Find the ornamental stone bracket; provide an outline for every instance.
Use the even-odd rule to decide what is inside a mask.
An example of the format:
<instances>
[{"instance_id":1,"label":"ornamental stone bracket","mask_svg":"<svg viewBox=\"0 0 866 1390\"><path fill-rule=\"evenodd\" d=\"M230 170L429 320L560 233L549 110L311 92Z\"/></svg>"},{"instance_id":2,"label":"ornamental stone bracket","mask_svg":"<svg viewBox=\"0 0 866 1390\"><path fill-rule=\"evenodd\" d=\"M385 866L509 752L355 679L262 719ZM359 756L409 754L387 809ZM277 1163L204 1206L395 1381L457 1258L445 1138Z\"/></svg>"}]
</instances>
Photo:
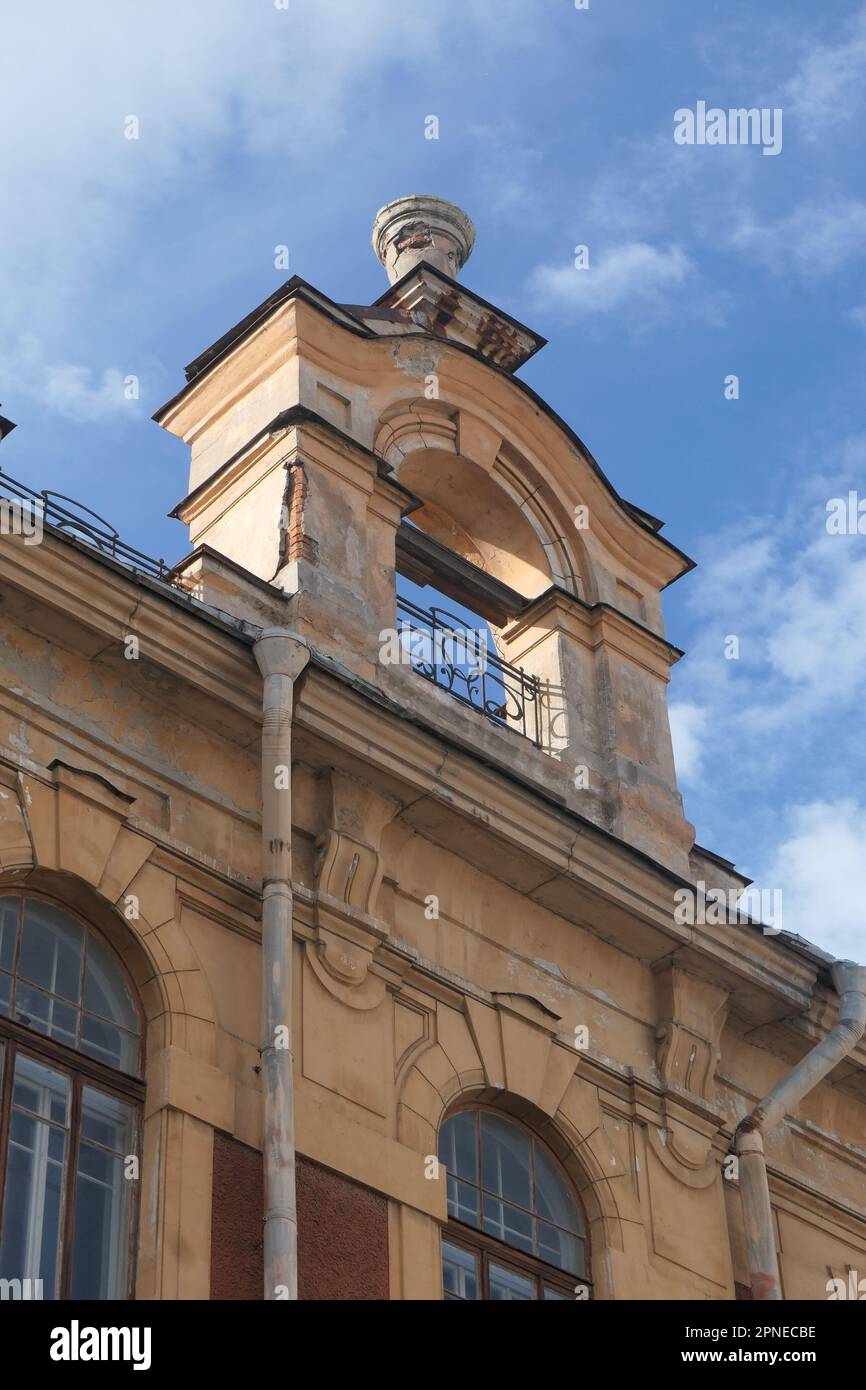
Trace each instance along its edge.
<instances>
[{"instance_id":1,"label":"ornamental stone bracket","mask_svg":"<svg viewBox=\"0 0 866 1390\"><path fill-rule=\"evenodd\" d=\"M380 794L370 786L337 769L329 769L330 823L318 842L316 890L313 918L315 936L314 949L308 951L311 966L323 986L353 1008L368 1009L376 1007L385 995L385 979L369 973L377 947L389 937L389 927L375 912L383 871L381 847L382 832L400 809L399 803Z\"/></svg>"},{"instance_id":2,"label":"ornamental stone bracket","mask_svg":"<svg viewBox=\"0 0 866 1390\"><path fill-rule=\"evenodd\" d=\"M699 1188L712 1184L717 1170L712 1140L724 1123L724 1115L715 1103L715 1076L720 1054L720 1039L728 1011L729 991L683 970L670 958L654 967L658 1011L656 1031L656 1063L663 1089L662 1100L663 1125L647 1124L649 1146L664 1168L688 1187Z\"/></svg>"},{"instance_id":3,"label":"ornamental stone bracket","mask_svg":"<svg viewBox=\"0 0 866 1390\"><path fill-rule=\"evenodd\" d=\"M727 1014L729 991L690 974L668 959L654 967L658 1008L656 1035L657 1068L664 1085L675 1093L697 1097L704 1101L713 1102L715 1075L720 1053L720 1038Z\"/></svg>"}]
</instances>

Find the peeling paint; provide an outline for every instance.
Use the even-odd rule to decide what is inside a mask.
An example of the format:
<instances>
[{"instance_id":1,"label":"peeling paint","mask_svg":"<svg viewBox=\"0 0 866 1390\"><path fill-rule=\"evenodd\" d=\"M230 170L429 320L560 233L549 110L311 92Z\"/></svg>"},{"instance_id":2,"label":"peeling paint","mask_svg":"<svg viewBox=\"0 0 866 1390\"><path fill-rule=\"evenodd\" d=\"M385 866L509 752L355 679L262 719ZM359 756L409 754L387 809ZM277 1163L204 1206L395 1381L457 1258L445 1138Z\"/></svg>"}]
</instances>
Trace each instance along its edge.
<instances>
[{"instance_id":1,"label":"peeling paint","mask_svg":"<svg viewBox=\"0 0 866 1390\"><path fill-rule=\"evenodd\" d=\"M7 741L11 747L15 748L19 752L25 755L31 755L34 751L32 746L27 740L27 726L22 722L19 726L21 732L18 734L11 732L8 734Z\"/></svg>"},{"instance_id":2,"label":"peeling paint","mask_svg":"<svg viewBox=\"0 0 866 1390\"><path fill-rule=\"evenodd\" d=\"M561 978L567 984L569 983L561 967L555 962L539 958L533 958L531 962L539 968L545 970Z\"/></svg>"},{"instance_id":3,"label":"peeling paint","mask_svg":"<svg viewBox=\"0 0 866 1390\"><path fill-rule=\"evenodd\" d=\"M598 989L590 989L589 992L591 996L617 1009L621 1007L617 1001L602 990Z\"/></svg>"}]
</instances>

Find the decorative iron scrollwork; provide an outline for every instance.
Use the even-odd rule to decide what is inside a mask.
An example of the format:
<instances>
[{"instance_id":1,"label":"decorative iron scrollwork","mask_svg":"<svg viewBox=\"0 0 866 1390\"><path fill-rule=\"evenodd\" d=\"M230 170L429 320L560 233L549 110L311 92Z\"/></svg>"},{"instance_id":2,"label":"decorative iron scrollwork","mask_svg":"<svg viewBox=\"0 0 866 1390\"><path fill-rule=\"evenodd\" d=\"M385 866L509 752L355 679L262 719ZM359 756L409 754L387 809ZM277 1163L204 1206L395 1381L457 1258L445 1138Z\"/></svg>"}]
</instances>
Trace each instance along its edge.
<instances>
[{"instance_id":1,"label":"decorative iron scrollwork","mask_svg":"<svg viewBox=\"0 0 866 1390\"><path fill-rule=\"evenodd\" d=\"M538 678L503 660L491 645L485 629L467 627L457 615L438 607L424 610L398 595L397 612L401 639L408 663L418 675L445 690L460 702L476 710L497 726L515 731L539 746L542 742L541 717L541 683Z\"/></svg>"}]
</instances>

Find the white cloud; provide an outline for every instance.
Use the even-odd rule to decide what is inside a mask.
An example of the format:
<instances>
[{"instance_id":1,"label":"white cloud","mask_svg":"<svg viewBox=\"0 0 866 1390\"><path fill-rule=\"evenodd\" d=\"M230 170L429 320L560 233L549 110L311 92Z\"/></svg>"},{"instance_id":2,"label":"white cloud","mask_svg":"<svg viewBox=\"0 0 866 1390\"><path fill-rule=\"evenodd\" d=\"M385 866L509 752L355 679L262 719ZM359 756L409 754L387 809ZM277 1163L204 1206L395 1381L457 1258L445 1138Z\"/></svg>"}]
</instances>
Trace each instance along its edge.
<instances>
[{"instance_id":1,"label":"white cloud","mask_svg":"<svg viewBox=\"0 0 866 1390\"><path fill-rule=\"evenodd\" d=\"M706 247L714 258L718 251L720 230L730 224L733 209L746 205L755 194L767 190L766 160L752 158L756 151L738 146L710 147L676 145L673 107L655 134L638 139L617 150L594 181L580 209L581 219L622 240L647 240L673 234ZM690 107L690 100L683 99L682 106ZM753 102L736 103L748 107Z\"/></svg>"},{"instance_id":2,"label":"white cloud","mask_svg":"<svg viewBox=\"0 0 866 1390\"><path fill-rule=\"evenodd\" d=\"M96 422L114 416L138 413L137 398L126 396L126 379L117 368L105 368L97 382L90 368L69 364L48 366L44 370L42 399L47 408L63 418L78 421Z\"/></svg>"},{"instance_id":3,"label":"white cloud","mask_svg":"<svg viewBox=\"0 0 866 1390\"><path fill-rule=\"evenodd\" d=\"M719 168L696 156L696 149L675 145L673 138L674 123L673 112L666 127L653 137L641 139L619 152L619 157L607 163L590 188L583 214L590 225L604 229L607 235L630 239L644 239L669 225L683 206L689 206L696 193L702 203L708 195L708 187L718 183ZM726 161L724 168L728 178L737 179L741 173L732 161Z\"/></svg>"},{"instance_id":4,"label":"white cloud","mask_svg":"<svg viewBox=\"0 0 866 1390\"><path fill-rule=\"evenodd\" d=\"M110 363L93 341L111 320L128 325L130 305L145 313L147 289L141 289L142 258L171 258L171 234L200 218L200 239L219 237L222 229L207 222L207 198L212 185L224 189L260 158L271 166L247 221L262 218L275 179L290 188L300 169L314 169L326 218L339 199L340 169L330 152L341 135L364 139L366 115L389 101L389 83L406 71L407 54L424 53L425 67L434 69L459 24L464 42L494 56L502 46L524 47L531 39L532 20L519 0L442 0L434 6L396 4L394 0L292 0L288 9L238 0L79 0L74 12L63 6L52 18L41 6L11 6L3 21L4 72L0 90L0 123L8 136L0 145L3 215L0 221L0 344L6 345L24 331L36 331L50 360L74 363L45 382L44 404L70 411L108 409L113 389ZM130 114L139 118L139 139L125 139L125 121ZM428 107L418 103L418 153L424 157L423 119ZM99 294L100 313L94 323L92 304Z\"/></svg>"},{"instance_id":5,"label":"white cloud","mask_svg":"<svg viewBox=\"0 0 866 1390\"><path fill-rule=\"evenodd\" d=\"M669 306L669 298L685 286L694 273L694 267L682 248L676 245L660 249L645 242L635 241L612 246L597 253L589 247L589 267L578 269L572 264L561 266L542 265L535 268L530 279L530 288L542 303L579 315L603 314L625 308L637 309L651 318L664 313Z\"/></svg>"},{"instance_id":6,"label":"white cloud","mask_svg":"<svg viewBox=\"0 0 866 1390\"><path fill-rule=\"evenodd\" d=\"M694 634L686 643L687 657L672 677L672 721L678 772L689 792L685 812L698 823L698 840L733 858L764 888L784 890L784 926L831 950L842 950L866 924L866 809L839 797L839 788L859 788L866 777L866 746L863 739L863 691L866 686L866 534L831 535L827 531L827 502L860 487L857 498L866 498L866 435L848 439L825 457L809 452L810 477L790 494L787 507L776 515L749 517L707 537L704 560L691 581ZM739 659L725 659L725 638L733 634L739 639Z\"/></svg>"},{"instance_id":7,"label":"white cloud","mask_svg":"<svg viewBox=\"0 0 866 1390\"><path fill-rule=\"evenodd\" d=\"M815 137L828 126L848 120L856 113L862 101L866 76L866 8L862 8L849 24L846 36L839 44L810 44L797 71L785 86L785 111L803 119L807 131Z\"/></svg>"},{"instance_id":8,"label":"white cloud","mask_svg":"<svg viewBox=\"0 0 866 1390\"><path fill-rule=\"evenodd\" d=\"M785 603L776 605L772 629L767 635L766 652L772 669L795 688L807 690L814 701L852 699L866 678L866 536L845 537L825 535L797 556L797 566L785 588Z\"/></svg>"},{"instance_id":9,"label":"white cloud","mask_svg":"<svg viewBox=\"0 0 866 1390\"><path fill-rule=\"evenodd\" d=\"M851 798L833 802L815 801L795 806L787 815L784 835L760 876L760 882L782 890L782 926L840 956L866 963L866 853L866 808Z\"/></svg>"},{"instance_id":10,"label":"white cloud","mask_svg":"<svg viewBox=\"0 0 866 1390\"><path fill-rule=\"evenodd\" d=\"M574 240L611 240L634 256L648 253L630 249L676 246L708 284L712 275L719 289L695 294L695 274L684 279L689 292L677 303L717 324L725 316L733 285L741 284L750 269L786 273L792 269L806 277L828 276L866 253L866 202L839 193L834 179L847 176L853 163L850 154L829 145L821 161L822 195L803 199L805 156L801 139L789 141L784 158L770 173L766 166L777 162L739 157L755 151L675 146L673 139L673 111L653 134L615 144L609 161L572 209L571 223L583 229ZM839 43L822 45L804 37L793 78L790 45L771 32L763 51L744 52L743 44L731 44L731 29L713 30L713 52L703 56L716 77L725 59L728 85L744 94L731 105L782 107L785 115L803 116L808 131L851 115L866 92L866 9L864 5ZM628 257L611 266L610 282L597 288L570 286L568 270L545 265L536 272L535 288L562 294L573 307L587 313L632 302L632 296L616 292L621 273L628 275ZM663 249L654 254L647 297L659 307L652 290L653 276L677 269ZM693 104L684 94L681 106Z\"/></svg>"},{"instance_id":11,"label":"white cloud","mask_svg":"<svg viewBox=\"0 0 866 1390\"><path fill-rule=\"evenodd\" d=\"M748 539L740 540L732 530L717 535L705 569L696 575L694 605L701 633L689 652L687 670L677 682L677 699L709 709L715 738L726 736L736 758L766 756L766 748L750 747L750 740L772 740L773 748L797 747L798 731L810 721L832 718L833 712L856 701L866 681L866 535L838 536L826 534L826 499L847 495L844 486L809 506L793 507L790 516L753 521ZM739 658L725 659L725 639L733 634L739 640Z\"/></svg>"},{"instance_id":12,"label":"white cloud","mask_svg":"<svg viewBox=\"0 0 866 1390\"><path fill-rule=\"evenodd\" d=\"M105 368L98 377L86 366L69 363L53 363L46 361L41 343L33 334L21 335L15 350L6 359L0 358L0 373L5 389L38 402L43 408L60 417L74 422L100 422L113 417L135 415L140 411L141 383L115 367Z\"/></svg>"},{"instance_id":13,"label":"white cloud","mask_svg":"<svg viewBox=\"0 0 866 1390\"><path fill-rule=\"evenodd\" d=\"M866 203L855 199L836 198L829 201L809 201L801 203L784 217L763 221L751 212L744 214L732 235L733 245L756 255L771 270L782 273L792 267L806 277L831 275L851 261L866 255Z\"/></svg>"},{"instance_id":14,"label":"white cloud","mask_svg":"<svg viewBox=\"0 0 866 1390\"><path fill-rule=\"evenodd\" d=\"M678 780L685 782L693 782L699 777L702 768L707 722L707 712L697 704L686 702L673 702L669 708L670 725Z\"/></svg>"}]
</instances>

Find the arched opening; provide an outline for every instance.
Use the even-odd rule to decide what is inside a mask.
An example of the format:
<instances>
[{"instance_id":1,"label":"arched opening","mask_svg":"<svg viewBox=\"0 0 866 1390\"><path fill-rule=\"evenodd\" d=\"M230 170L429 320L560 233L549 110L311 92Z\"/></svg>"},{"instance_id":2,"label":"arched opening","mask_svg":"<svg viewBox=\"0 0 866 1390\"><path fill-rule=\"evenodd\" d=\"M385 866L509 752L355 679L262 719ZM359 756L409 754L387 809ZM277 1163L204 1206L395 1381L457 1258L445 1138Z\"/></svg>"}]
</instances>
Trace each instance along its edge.
<instances>
[{"instance_id":1,"label":"arched opening","mask_svg":"<svg viewBox=\"0 0 866 1390\"><path fill-rule=\"evenodd\" d=\"M552 581L550 565L542 543L527 517L498 483L478 465L465 457L430 448L416 451L400 465L399 480L422 500L422 506L413 513L412 520L427 534L529 600L548 589Z\"/></svg>"},{"instance_id":2,"label":"arched opening","mask_svg":"<svg viewBox=\"0 0 866 1390\"><path fill-rule=\"evenodd\" d=\"M554 585L591 599L593 592L588 559L568 506L550 485L542 472L504 437L498 441L491 425L440 399L400 400L382 415L374 446L400 480L420 501L411 518L425 534L518 594L527 603Z\"/></svg>"},{"instance_id":3,"label":"arched opening","mask_svg":"<svg viewBox=\"0 0 866 1390\"><path fill-rule=\"evenodd\" d=\"M412 631L419 657L413 668L501 726L522 735L553 756L562 757L571 745L558 637L552 637L548 611L537 605L558 589L582 598L594 593L587 557L575 520L538 468L488 426L440 400L402 401L382 416L376 447L418 502L397 535L398 613ZM480 652L484 662L437 660L437 638L442 634L446 644ZM426 592L416 595L410 585L419 584Z\"/></svg>"},{"instance_id":4,"label":"arched opening","mask_svg":"<svg viewBox=\"0 0 866 1390\"><path fill-rule=\"evenodd\" d=\"M144 1020L135 985L112 946L91 921L58 900L27 888L0 889L0 1278L10 1281L20 1296L83 1299L122 1299L131 1297L141 1121Z\"/></svg>"},{"instance_id":5,"label":"arched opening","mask_svg":"<svg viewBox=\"0 0 866 1390\"><path fill-rule=\"evenodd\" d=\"M589 1297L591 1289L586 1218L571 1182L549 1147L532 1129L500 1110L474 1104L454 1110L441 1124L438 1157L447 1169L448 1221L442 1236L443 1288L446 1301L557 1301Z\"/></svg>"}]
</instances>

